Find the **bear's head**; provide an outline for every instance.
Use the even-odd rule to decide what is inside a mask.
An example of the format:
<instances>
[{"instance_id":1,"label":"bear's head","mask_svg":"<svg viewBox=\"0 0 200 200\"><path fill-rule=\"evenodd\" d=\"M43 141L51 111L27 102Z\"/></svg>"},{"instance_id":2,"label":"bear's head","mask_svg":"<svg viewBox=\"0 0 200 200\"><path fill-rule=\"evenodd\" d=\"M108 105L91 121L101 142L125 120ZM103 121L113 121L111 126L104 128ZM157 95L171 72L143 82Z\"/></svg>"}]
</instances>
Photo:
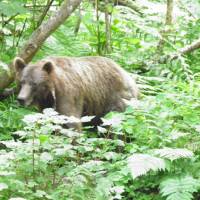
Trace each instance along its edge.
<instances>
[{"instance_id":1,"label":"bear's head","mask_svg":"<svg viewBox=\"0 0 200 200\"><path fill-rule=\"evenodd\" d=\"M49 108L50 107L55 108L56 99L55 98L55 89L53 83L51 74L53 73L54 67L52 61L42 61L35 64L26 64L23 59L22 59L18 57L14 59L14 63L13 63L15 68L17 81L19 82L20 90L17 99L21 105L26 106L32 105L36 105L39 109Z\"/></svg>"}]
</instances>

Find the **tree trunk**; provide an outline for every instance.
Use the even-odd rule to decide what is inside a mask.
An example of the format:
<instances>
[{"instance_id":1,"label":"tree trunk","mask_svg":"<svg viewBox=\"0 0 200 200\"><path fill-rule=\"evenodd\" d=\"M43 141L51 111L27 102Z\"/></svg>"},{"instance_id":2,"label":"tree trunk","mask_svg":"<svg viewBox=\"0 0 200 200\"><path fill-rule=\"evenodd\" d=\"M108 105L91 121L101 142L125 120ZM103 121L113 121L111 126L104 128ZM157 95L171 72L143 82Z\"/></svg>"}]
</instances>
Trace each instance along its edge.
<instances>
[{"instance_id":1,"label":"tree trunk","mask_svg":"<svg viewBox=\"0 0 200 200\"><path fill-rule=\"evenodd\" d=\"M101 55L101 38L100 31L99 16L99 0L95 0L95 8L96 16L96 20L97 28L96 26L97 30L97 51L98 55Z\"/></svg>"},{"instance_id":2,"label":"tree trunk","mask_svg":"<svg viewBox=\"0 0 200 200\"><path fill-rule=\"evenodd\" d=\"M65 21L73 12L80 4L82 0L64 0L59 10L51 17L46 21L45 22L43 21L41 25L35 30L29 39L24 45L21 49L18 55L20 57L24 59L26 63L29 63L42 45L47 38ZM12 63L10 64L8 69L4 70L5 66L3 69L0 62L0 90L1 90L9 86L9 84L13 82L14 80L14 76L15 76Z\"/></svg>"},{"instance_id":3,"label":"tree trunk","mask_svg":"<svg viewBox=\"0 0 200 200\"><path fill-rule=\"evenodd\" d=\"M173 23L173 0L167 0L166 18L165 23L165 27L166 27L165 29L160 31L161 37L160 41L159 42L157 48L157 52L160 53L158 54L163 53L163 50L165 42L168 36L171 31L171 27L170 29L169 25L170 27Z\"/></svg>"},{"instance_id":4,"label":"tree trunk","mask_svg":"<svg viewBox=\"0 0 200 200\"><path fill-rule=\"evenodd\" d=\"M167 0L167 5L166 20L166 25L171 25L172 24L173 16L173 0Z\"/></svg>"},{"instance_id":5,"label":"tree trunk","mask_svg":"<svg viewBox=\"0 0 200 200\"><path fill-rule=\"evenodd\" d=\"M105 0L105 24L106 28L105 26L106 41L106 53L111 53L112 48L111 47L111 24L110 20L111 16L109 16L109 9L108 11L109 4L108 0Z\"/></svg>"}]
</instances>

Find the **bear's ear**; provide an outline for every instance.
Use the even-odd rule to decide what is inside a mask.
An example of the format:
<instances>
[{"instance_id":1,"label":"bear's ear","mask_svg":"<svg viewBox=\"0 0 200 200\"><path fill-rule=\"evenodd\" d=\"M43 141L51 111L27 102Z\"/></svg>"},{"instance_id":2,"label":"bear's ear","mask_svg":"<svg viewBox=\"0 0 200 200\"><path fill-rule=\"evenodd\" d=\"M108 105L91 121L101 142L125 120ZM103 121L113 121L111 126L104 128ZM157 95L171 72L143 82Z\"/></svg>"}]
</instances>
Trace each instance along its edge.
<instances>
[{"instance_id":1,"label":"bear's ear","mask_svg":"<svg viewBox=\"0 0 200 200\"><path fill-rule=\"evenodd\" d=\"M53 68L53 63L51 61L47 61L43 66L43 70L47 72L49 74L52 72Z\"/></svg>"},{"instance_id":2,"label":"bear's ear","mask_svg":"<svg viewBox=\"0 0 200 200\"><path fill-rule=\"evenodd\" d=\"M16 72L20 72L24 69L26 65L23 59L19 57L16 57L14 60L13 64L15 68Z\"/></svg>"}]
</instances>

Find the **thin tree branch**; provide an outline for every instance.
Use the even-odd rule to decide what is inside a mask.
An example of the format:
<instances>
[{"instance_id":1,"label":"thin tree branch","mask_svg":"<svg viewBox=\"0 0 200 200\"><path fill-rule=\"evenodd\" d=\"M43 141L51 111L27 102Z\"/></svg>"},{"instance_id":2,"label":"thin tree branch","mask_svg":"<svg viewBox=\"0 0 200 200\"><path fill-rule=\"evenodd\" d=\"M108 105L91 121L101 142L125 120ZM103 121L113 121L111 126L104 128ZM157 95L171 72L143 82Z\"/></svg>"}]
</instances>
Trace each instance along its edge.
<instances>
[{"instance_id":1,"label":"thin tree branch","mask_svg":"<svg viewBox=\"0 0 200 200\"><path fill-rule=\"evenodd\" d=\"M12 16L5 21L5 19L2 25L2 28L6 26L11 20L15 18L18 14L16 14Z\"/></svg>"},{"instance_id":2,"label":"thin tree branch","mask_svg":"<svg viewBox=\"0 0 200 200\"><path fill-rule=\"evenodd\" d=\"M37 23L37 27L39 27L42 23L49 10L51 6L54 1L55 0L48 0L46 7L45 6L44 10L39 18L39 19Z\"/></svg>"},{"instance_id":3,"label":"thin tree branch","mask_svg":"<svg viewBox=\"0 0 200 200\"><path fill-rule=\"evenodd\" d=\"M191 44L184 47L180 49L179 50L177 53L173 54L170 56L171 60L177 59L180 55L184 55L192 52L200 48L200 37L199 39L195 41Z\"/></svg>"},{"instance_id":4,"label":"thin tree branch","mask_svg":"<svg viewBox=\"0 0 200 200\"><path fill-rule=\"evenodd\" d=\"M137 5L134 1L130 0L115 0L116 3L115 4L123 6L128 7L136 12L142 16L143 16L144 13L142 12L142 8Z\"/></svg>"},{"instance_id":5,"label":"thin tree branch","mask_svg":"<svg viewBox=\"0 0 200 200\"><path fill-rule=\"evenodd\" d=\"M77 35L79 31L82 19L81 9L80 5L78 11L77 16L77 20L74 30L74 34Z\"/></svg>"},{"instance_id":6,"label":"thin tree branch","mask_svg":"<svg viewBox=\"0 0 200 200\"><path fill-rule=\"evenodd\" d=\"M19 53L19 57L23 58L27 63L30 62L36 53L42 45L45 40L65 21L78 6L81 2L83 0L65 0L58 11L47 21L42 23L33 33L29 40L24 45Z\"/></svg>"},{"instance_id":7,"label":"thin tree branch","mask_svg":"<svg viewBox=\"0 0 200 200\"><path fill-rule=\"evenodd\" d=\"M18 47L19 43L20 40L25 29L27 21L27 18L26 18L21 31L20 32L19 36L18 37L17 44L16 42L16 47Z\"/></svg>"},{"instance_id":8,"label":"thin tree branch","mask_svg":"<svg viewBox=\"0 0 200 200\"><path fill-rule=\"evenodd\" d=\"M188 12L188 14L196 20L199 19L193 14L195 13L191 13L193 12L189 10L184 4L183 2L182 4L182 0L178 0L178 3L180 6L184 11Z\"/></svg>"}]
</instances>

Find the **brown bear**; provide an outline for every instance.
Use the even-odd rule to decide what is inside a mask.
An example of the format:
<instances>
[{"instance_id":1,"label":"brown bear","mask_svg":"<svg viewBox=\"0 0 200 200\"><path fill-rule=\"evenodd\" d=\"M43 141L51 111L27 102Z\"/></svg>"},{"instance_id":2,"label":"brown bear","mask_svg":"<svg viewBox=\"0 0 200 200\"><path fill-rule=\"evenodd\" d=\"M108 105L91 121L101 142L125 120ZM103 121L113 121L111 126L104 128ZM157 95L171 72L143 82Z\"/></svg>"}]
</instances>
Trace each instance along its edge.
<instances>
[{"instance_id":1,"label":"brown bear","mask_svg":"<svg viewBox=\"0 0 200 200\"><path fill-rule=\"evenodd\" d=\"M83 116L90 115L101 117L110 111L124 111L127 100L138 97L138 89L135 82L131 76L111 59L98 56L93 56L89 57L49 57L32 64L25 64L24 60L18 57L14 59L14 64L16 72L16 78L19 82L20 86L20 91L17 98L20 104L27 106L31 105L36 105L40 110L51 107L60 113L69 116L74 116L79 118ZM80 128L80 124L75 127Z\"/></svg>"}]
</instances>

